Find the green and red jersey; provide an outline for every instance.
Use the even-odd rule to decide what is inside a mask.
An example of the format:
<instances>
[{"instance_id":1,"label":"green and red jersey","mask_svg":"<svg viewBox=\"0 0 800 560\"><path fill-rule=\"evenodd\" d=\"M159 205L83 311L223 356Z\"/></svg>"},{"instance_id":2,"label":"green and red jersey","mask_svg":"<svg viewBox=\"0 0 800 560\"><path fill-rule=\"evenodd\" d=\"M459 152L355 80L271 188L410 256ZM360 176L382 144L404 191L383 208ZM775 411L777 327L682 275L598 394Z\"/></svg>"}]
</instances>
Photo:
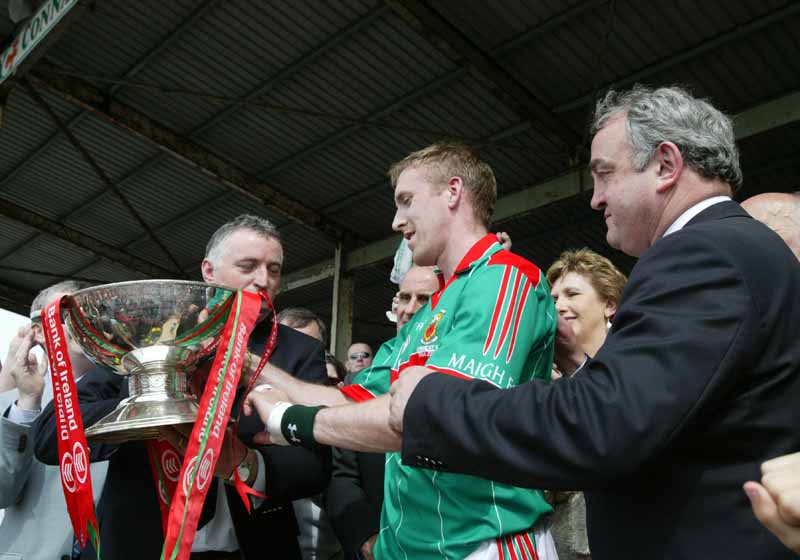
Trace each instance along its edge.
<instances>
[{"instance_id":1,"label":"green and red jersey","mask_svg":"<svg viewBox=\"0 0 800 560\"><path fill-rule=\"evenodd\" d=\"M380 348L371 367L359 373L352 384L341 390L350 398L359 402L387 393L392 382L408 367L420 365L445 374L485 381L503 389L537 378L549 380L552 365L556 323L555 309L543 273L529 261L502 249L493 233L476 242L459 264L453 276L446 285L440 275L440 288L395 337ZM522 558L530 557L523 549L531 544L528 531L540 516L552 511L540 491L518 488L471 476L426 470L402 465L400 453L387 454L381 530L375 549L376 559L464 558L485 541L505 535L517 535Z\"/></svg>"}]
</instances>

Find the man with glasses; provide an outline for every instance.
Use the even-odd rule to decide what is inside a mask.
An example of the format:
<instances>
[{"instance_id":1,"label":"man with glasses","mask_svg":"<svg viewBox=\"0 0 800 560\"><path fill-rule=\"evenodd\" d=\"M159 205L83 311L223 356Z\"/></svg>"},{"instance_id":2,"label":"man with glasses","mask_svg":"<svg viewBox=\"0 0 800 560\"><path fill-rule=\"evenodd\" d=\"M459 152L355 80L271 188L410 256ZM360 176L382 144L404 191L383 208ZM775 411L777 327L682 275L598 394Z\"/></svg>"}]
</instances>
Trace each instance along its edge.
<instances>
[{"instance_id":1,"label":"man with glasses","mask_svg":"<svg viewBox=\"0 0 800 560\"><path fill-rule=\"evenodd\" d=\"M347 358L345 362L345 366L348 372L346 382L349 382L355 374L370 366L373 361L373 352L371 347L365 343L358 342L350 345L347 354Z\"/></svg>"}]
</instances>

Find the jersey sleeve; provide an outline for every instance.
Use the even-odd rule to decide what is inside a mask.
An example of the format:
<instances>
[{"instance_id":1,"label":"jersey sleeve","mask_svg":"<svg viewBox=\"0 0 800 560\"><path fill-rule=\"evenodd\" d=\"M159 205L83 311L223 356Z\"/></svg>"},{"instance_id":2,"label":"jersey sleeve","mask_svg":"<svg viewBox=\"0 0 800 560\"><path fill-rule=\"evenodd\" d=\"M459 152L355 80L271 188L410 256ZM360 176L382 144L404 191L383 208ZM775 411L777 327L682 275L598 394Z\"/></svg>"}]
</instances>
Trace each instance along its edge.
<instances>
[{"instance_id":1,"label":"jersey sleeve","mask_svg":"<svg viewBox=\"0 0 800 560\"><path fill-rule=\"evenodd\" d=\"M502 388L512 387L536 377L548 378L552 363L556 320L555 310L544 277L534 265L511 253L501 252L482 269L473 273L463 291L451 328L425 365L431 369L458 377L480 379Z\"/></svg>"},{"instance_id":2,"label":"jersey sleeve","mask_svg":"<svg viewBox=\"0 0 800 560\"><path fill-rule=\"evenodd\" d=\"M341 388L341 392L348 398L357 402L366 401L389 392L391 376L390 361L392 357L395 338L381 345L375 355L372 365L358 373L353 379L352 383Z\"/></svg>"}]
</instances>

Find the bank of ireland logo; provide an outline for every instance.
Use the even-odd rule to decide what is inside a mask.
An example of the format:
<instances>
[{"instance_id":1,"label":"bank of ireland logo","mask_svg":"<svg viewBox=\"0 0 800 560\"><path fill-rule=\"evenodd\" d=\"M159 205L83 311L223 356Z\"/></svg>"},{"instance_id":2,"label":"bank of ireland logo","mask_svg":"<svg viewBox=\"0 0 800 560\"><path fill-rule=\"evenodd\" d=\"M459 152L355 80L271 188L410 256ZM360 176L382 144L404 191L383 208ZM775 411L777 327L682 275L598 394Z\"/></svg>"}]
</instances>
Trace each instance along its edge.
<instances>
[{"instance_id":1,"label":"bank of ireland logo","mask_svg":"<svg viewBox=\"0 0 800 560\"><path fill-rule=\"evenodd\" d=\"M189 491L191 480L192 475L194 467L197 462L197 456L194 456L186 465L182 482L182 488L185 495L189 495Z\"/></svg>"},{"instance_id":2,"label":"bank of ireland logo","mask_svg":"<svg viewBox=\"0 0 800 560\"><path fill-rule=\"evenodd\" d=\"M177 453L171 449L166 449L161 457L161 463L162 471L167 479L173 482L177 482L180 474L181 466L181 461Z\"/></svg>"},{"instance_id":3,"label":"bank of ireland logo","mask_svg":"<svg viewBox=\"0 0 800 560\"><path fill-rule=\"evenodd\" d=\"M74 472L74 463L72 453L67 452L62 456L60 468L61 468L62 480L66 489L71 493L75 492L77 483Z\"/></svg>"},{"instance_id":4,"label":"bank of ireland logo","mask_svg":"<svg viewBox=\"0 0 800 560\"><path fill-rule=\"evenodd\" d=\"M79 442L75 442L73 446L72 452L65 452L62 458L60 467L65 488L71 493L75 492L79 483L84 484L87 478L89 467L88 456L86 452L86 448Z\"/></svg>"},{"instance_id":5,"label":"bank of ireland logo","mask_svg":"<svg viewBox=\"0 0 800 560\"><path fill-rule=\"evenodd\" d=\"M196 475L197 489L202 491L212 477L213 473L213 466L214 452L212 448L207 448L198 466ZM184 493L188 496L192 473L195 463L197 463L197 455L190 460L186 467L182 483Z\"/></svg>"},{"instance_id":6,"label":"bank of ireland logo","mask_svg":"<svg viewBox=\"0 0 800 560\"><path fill-rule=\"evenodd\" d=\"M435 341L439 337L436 335L438 326L442 318L446 312L446 310L442 310L437 312L423 332L422 341L425 345Z\"/></svg>"},{"instance_id":7,"label":"bank of ireland logo","mask_svg":"<svg viewBox=\"0 0 800 560\"><path fill-rule=\"evenodd\" d=\"M86 451L86 447L80 442L75 442L73 447L74 469L78 483L84 484L86 481L89 469L89 464L88 455Z\"/></svg>"},{"instance_id":8,"label":"bank of ireland logo","mask_svg":"<svg viewBox=\"0 0 800 560\"><path fill-rule=\"evenodd\" d=\"M213 477L213 466L214 452L212 448L208 448L205 452L199 464L197 478L197 486L199 490L203 490L208 482Z\"/></svg>"}]
</instances>

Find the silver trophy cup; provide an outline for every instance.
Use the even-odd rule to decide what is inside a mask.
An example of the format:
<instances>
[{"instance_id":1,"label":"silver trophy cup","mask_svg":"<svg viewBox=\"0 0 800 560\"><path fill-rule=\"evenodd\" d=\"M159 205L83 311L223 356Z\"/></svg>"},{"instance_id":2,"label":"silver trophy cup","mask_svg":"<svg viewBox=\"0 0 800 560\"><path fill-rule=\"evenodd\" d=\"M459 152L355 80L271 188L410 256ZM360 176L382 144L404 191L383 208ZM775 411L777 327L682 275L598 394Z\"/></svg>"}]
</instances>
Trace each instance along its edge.
<instances>
[{"instance_id":1,"label":"silver trophy cup","mask_svg":"<svg viewBox=\"0 0 800 560\"><path fill-rule=\"evenodd\" d=\"M115 442L156 438L161 426L195 422L199 408L198 399L188 391L188 377L201 359L214 352L231 309L233 290L198 282L171 280L144 280L103 285L81 290L72 295L68 313L68 329L87 355L95 361L111 368L117 373L128 377L129 397L123 400L116 409L86 430L86 436L94 441Z\"/></svg>"}]
</instances>

